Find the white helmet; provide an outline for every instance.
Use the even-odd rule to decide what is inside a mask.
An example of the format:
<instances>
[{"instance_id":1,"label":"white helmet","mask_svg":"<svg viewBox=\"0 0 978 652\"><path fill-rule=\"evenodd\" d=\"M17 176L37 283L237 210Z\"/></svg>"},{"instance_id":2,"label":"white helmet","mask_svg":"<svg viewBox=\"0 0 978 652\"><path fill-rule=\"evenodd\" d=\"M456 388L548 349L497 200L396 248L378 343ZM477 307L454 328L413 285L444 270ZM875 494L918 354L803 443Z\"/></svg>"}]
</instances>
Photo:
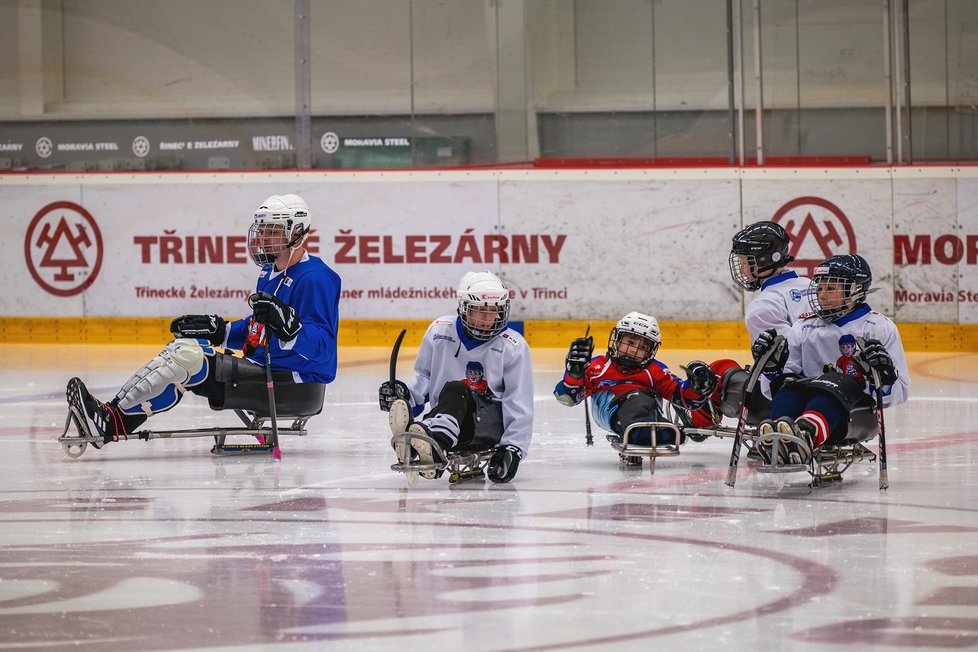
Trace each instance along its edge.
<instances>
[{"instance_id":1,"label":"white helmet","mask_svg":"<svg viewBox=\"0 0 978 652\"><path fill-rule=\"evenodd\" d=\"M254 262L260 266L274 264L279 255L301 243L310 231L311 220L306 202L300 196L293 194L270 196L255 210L253 222L249 230L248 239L248 250Z\"/></svg>"},{"instance_id":2,"label":"white helmet","mask_svg":"<svg viewBox=\"0 0 978 652\"><path fill-rule=\"evenodd\" d=\"M654 358L661 342L660 329L657 321L654 317L633 311L621 318L611 332L608 344L608 357L614 360L626 369L643 368L649 364ZM625 353L621 349L622 340L625 335L630 335L641 338L642 342L638 346L638 352Z\"/></svg>"},{"instance_id":3,"label":"white helmet","mask_svg":"<svg viewBox=\"0 0 978 652\"><path fill-rule=\"evenodd\" d=\"M507 327L510 307L510 293L498 277L489 271L483 272L468 272L462 278L457 289L458 311L465 333L471 338L479 340L488 340L502 332ZM485 307L495 308L494 320L489 324L472 313L474 308L476 313L483 312Z\"/></svg>"}]
</instances>

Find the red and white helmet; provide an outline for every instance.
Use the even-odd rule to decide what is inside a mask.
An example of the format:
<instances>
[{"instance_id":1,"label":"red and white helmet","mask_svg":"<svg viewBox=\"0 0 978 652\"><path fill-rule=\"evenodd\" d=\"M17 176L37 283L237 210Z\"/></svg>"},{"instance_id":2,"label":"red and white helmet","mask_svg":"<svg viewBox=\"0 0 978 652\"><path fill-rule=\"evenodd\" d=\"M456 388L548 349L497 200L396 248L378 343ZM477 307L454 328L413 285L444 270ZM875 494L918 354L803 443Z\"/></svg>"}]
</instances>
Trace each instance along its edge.
<instances>
[{"instance_id":1,"label":"red and white helmet","mask_svg":"<svg viewBox=\"0 0 978 652\"><path fill-rule=\"evenodd\" d=\"M462 278L457 289L458 311L464 330L469 337L479 340L488 340L502 332L507 327L510 308L510 292L496 275L488 271L482 272L468 272ZM486 307L495 308L495 318L491 324L477 323L471 314L474 309L482 309Z\"/></svg>"},{"instance_id":2,"label":"red and white helmet","mask_svg":"<svg viewBox=\"0 0 978 652\"><path fill-rule=\"evenodd\" d=\"M249 230L248 239L248 250L254 262L260 266L273 265L280 254L300 244L310 231L311 219L306 202L300 196L293 194L270 196L255 210L253 222Z\"/></svg>"}]
</instances>

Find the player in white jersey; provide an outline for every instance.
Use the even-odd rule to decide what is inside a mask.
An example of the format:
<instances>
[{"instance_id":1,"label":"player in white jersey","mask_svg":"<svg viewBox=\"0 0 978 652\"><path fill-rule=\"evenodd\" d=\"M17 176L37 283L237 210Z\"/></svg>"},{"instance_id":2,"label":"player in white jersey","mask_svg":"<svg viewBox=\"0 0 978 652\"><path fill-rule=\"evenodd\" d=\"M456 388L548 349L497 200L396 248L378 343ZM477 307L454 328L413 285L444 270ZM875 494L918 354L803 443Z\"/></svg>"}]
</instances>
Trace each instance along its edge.
<instances>
[{"instance_id":1,"label":"player in white jersey","mask_svg":"<svg viewBox=\"0 0 978 652\"><path fill-rule=\"evenodd\" d=\"M791 242L785 229L772 221L761 221L749 225L734 235L728 260L731 278L746 291L757 294L745 309L745 322L751 343L766 329L774 329L784 336L795 322L812 314L808 297L810 280L786 268L794 259L789 253ZM747 373L733 359L719 359L709 365L722 382L712 397L711 405L692 412L690 416L693 426L710 427L718 424L722 412L734 417L739 409ZM760 381L761 392L754 392L750 407L750 422L755 423L767 418L770 396L769 381L763 376Z\"/></svg>"},{"instance_id":2,"label":"player in white jersey","mask_svg":"<svg viewBox=\"0 0 978 652\"><path fill-rule=\"evenodd\" d=\"M795 259L789 254L790 240L784 228L774 222L762 221L750 225L734 235L729 260L730 273L734 281L748 292L758 292L757 296L745 307L745 322L752 342L765 330L773 328L783 336L793 323L812 314L807 298L810 280L784 268Z\"/></svg>"},{"instance_id":3,"label":"player in white jersey","mask_svg":"<svg viewBox=\"0 0 978 652\"><path fill-rule=\"evenodd\" d=\"M810 287L809 299L814 315L795 323L787 333L787 346L773 356L763 371L773 375L770 411L772 419L761 423L758 428L760 452L771 463L771 446L765 446L765 436L776 432L790 436L781 440L777 455L779 463L804 464L811 458L812 450L824 444L841 444L849 434L850 418L853 411L872 407L876 388L872 383L871 367L879 374L884 406L898 405L909 398L910 382L903 345L896 325L887 317L872 310L865 301L873 278L867 261L858 255L831 256L816 268ZM778 333L772 328L762 333L754 342L752 350L755 360L772 348ZM865 340L863 351L857 351L857 337Z\"/></svg>"},{"instance_id":4,"label":"player in white jersey","mask_svg":"<svg viewBox=\"0 0 978 652\"><path fill-rule=\"evenodd\" d=\"M379 389L380 409L390 412L392 430L428 435L444 450L434 449L421 439L411 439L413 451L397 450L406 447L396 436L392 442L401 464L413 455L422 463L446 463L442 453L474 444L492 446L493 452L486 471L491 481L508 482L515 477L520 461L526 457L531 441L533 417L533 389L530 351L524 338L509 326L510 293L497 276L488 271L466 273L457 289L458 314L439 317L430 324L423 338L415 364L415 376L405 383L385 381ZM431 407L420 421L411 421L422 414L426 403ZM435 478L435 473L424 472L423 477Z\"/></svg>"}]
</instances>

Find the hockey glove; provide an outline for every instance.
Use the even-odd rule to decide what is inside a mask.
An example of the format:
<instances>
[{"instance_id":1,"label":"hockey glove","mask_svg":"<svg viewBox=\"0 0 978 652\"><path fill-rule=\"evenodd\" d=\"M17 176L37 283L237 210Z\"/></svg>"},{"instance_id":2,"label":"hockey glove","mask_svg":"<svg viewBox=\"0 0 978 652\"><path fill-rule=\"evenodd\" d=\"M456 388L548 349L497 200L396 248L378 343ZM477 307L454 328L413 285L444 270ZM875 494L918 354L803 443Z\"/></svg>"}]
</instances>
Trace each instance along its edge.
<instances>
[{"instance_id":1,"label":"hockey glove","mask_svg":"<svg viewBox=\"0 0 978 652\"><path fill-rule=\"evenodd\" d=\"M871 339L865 341L865 345L862 351L862 357L870 367L876 370L879 377L879 381L882 386L892 385L897 379L897 373L890 356L880 341Z\"/></svg>"},{"instance_id":2,"label":"hockey glove","mask_svg":"<svg viewBox=\"0 0 978 652\"><path fill-rule=\"evenodd\" d=\"M173 320L170 325L170 332L176 337L198 339L208 340L212 345L219 346L223 344L226 336L226 323L224 319L216 315L184 315Z\"/></svg>"},{"instance_id":3,"label":"hockey glove","mask_svg":"<svg viewBox=\"0 0 978 652\"><path fill-rule=\"evenodd\" d=\"M704 397L711 395L718 385L718 378L716 374L708 365L701 361L691 361L686 368L686 373L689 385L692 390Z\"/></svg>"},{"instance_id":4,"label":"hockey glove","mask_svg":"<svg viewBox=\"0 0 978 652\"><path fill-rule=\"evenodd\" d=\"M518 447L511 445L501 445L494 448L493 452L487 467L487 475L492 482L499 483L506 483L512 480L515 476L517 472L519 464L523 457L523 453Z\"/></svg>"},{"instance_id":5,"label":"hockey glove","mask_svg":"<svg viewBox=\"0 0 978 652\"><path fill-rule=\"evenodd\" d=\"M411 395L409 390L405 383L395 380L392 384L389 380L383 382L379 389L379 404L382 411L389 412L394 401L400 399L406 400L410 406Z\"/></svg>"},{"instance_id":6,"label":"hockey glove","mask_svg":"<svg viewBox=\"0 0 978 652\"><path fill-rule=\"evenodd\" d=\"M270 328L281 341L291 341L296 337L302 325L298 315L294 309L273 295L265 292L259 292L252 295L248 301L254 312L254 318L256 322L263 324Z\"/></svg>"},{"instance_id":7,"label":"hockey glove","mask_svg":"<svg viewBox=\"0 0 978 652\"><path fill-rule=\"evenodd\" d=\"M776 330L772 329L768 329L761 333L755 341L752 346L751 352L755 362L776 346L775 341L778 335ZM776 350L762 370L763 372L771 374L778 374L783 370L788 358L788 353L787 342L782 339Z\"/></svg>"},{"instance_id":8,"label":"hockey glove","mask_svg":"<svg viewBox=\"0 0 978 652\"><path fill-rule=\"evenodd\" d=\"M565 366L567 374L572 379L579 380L583 378L586 370L591 360L594 346L592 336L585 338L578 338L573 340L565 360Z\"/></svg>"}]
</instances>

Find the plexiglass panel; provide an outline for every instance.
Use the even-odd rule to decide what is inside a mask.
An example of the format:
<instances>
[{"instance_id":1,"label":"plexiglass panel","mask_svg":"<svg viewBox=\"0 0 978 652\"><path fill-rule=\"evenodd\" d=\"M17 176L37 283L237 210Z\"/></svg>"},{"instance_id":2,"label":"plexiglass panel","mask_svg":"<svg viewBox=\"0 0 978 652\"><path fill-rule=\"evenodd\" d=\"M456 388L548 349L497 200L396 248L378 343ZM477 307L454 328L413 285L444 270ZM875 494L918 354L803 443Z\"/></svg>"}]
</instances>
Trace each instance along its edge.
<instances>
[{"instance_id":1,"label":"plexiglass panel","mask_svg":"<svg viewBox=\"0 0 978 652\"><path fill-rule=\"evenodd\" d=\"M0 170L82 170L384 168L555 164L721 164L764 157L778 162L847 157L855 163L978 161L978 2L971 0L440 0L24 0L0 1Z\"/></svg>"}]
</instances>

